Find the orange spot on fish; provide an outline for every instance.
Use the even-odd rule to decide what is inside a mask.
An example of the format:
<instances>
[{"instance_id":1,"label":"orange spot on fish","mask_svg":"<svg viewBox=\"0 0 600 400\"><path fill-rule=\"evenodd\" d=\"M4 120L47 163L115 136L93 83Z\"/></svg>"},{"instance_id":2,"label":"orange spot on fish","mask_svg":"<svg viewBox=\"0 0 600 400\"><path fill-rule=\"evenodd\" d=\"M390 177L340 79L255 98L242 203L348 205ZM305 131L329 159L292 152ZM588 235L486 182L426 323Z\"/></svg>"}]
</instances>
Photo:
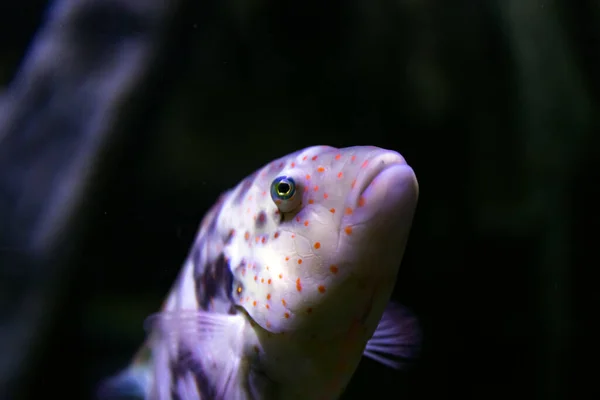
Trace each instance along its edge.
<instances>
[{"instance_id":1,"label":"orange spot on fish","mask_svg":"<svg viewBox=\"0 0 600 400\"><path fill-rule=\"evenodd\" d=\"M282 279L282 274L280 274L278 275L279 279Z\"/></svg>"},{"instance_id":2,"label":"orange spot on fish","mask_svg":"<svg viewBox=\"0 0 600 400\"><path fill-rule=\"evenodd\" d=\"M286 303L285 299L281 299L281 302L284 307L288 306L287 305L287 301Z\"/></svg>"},{"instance_id":3,"label":"orange spot on fish","mask_svg":"<svg viewBox=\"0 0 600 400\"><path fill-rule=\"evenodd\" d=\"M274 234L274 238L278 238L280 234L279 232L275 232Z\"/></svg>"},{"instance_id":4,"label":"orange spot on fish","mask_svg":"<svg viewBox=\"0 0 600 400\"><path fill-rule=\"evenodd\" d=\"M302 259L298 259L297 262L298 264L302 264L303 260Z\"/></svg>"},{"instance_id":5,"label":"orange spot on fish","mask_svg":"<svg viewBox=\"0 0 600 400\"><path fill-rule=\"evenodd\" d=\"M352 162L355 161L356 157L354 154L352 157L351 155L351 160Z\"/></svg>"},{"instance_id":6,"label":"orange spot on fish","mask_svg":"<svg viewBox=\"0 0 600 400\"><path fill-rule=\"evenodd\" d=\"M319 249L321 246L320 242L315 242L314 247L315 249Z\"/></svg>"},{"instance_id":7,"label":"orange spot on fish","mask_svg":"<svg viewBox=\"0 0 600 400\"><path fill-rule=\"evenodd\" d=\"M296 221L299 222L300 222L300 216L296 216Z\"/></svg>"},{"instance_id":8,"label":"orange spot on fish","mask_svg":"<svg viewBox=\"0 0 600 400\"><path fill-rule=\"evenodd\" d=\"M324 193L323 196L324 199L326 199L330 196L326 193Z\"/></svg>"},{"instance_id":9,"label":"orange spot on fish","mask_svg":"<svg viewBox=\"0 0 600 400\"><path fill-rule=\"evenodd\" d=\"M309 199L308 202L310 204L314 204L314 200L313 199Z\"/></svg>"},{"instance_id":10,"label":"orange spot on fish","mask_svg":"<svg viewBox=\"0 0 600 400\"><path fill-rule=\"evenodd\" d=\"M270 328L271 326L271 324L267 319L266 324L267 328Z\"/></svg>"},{"instance_id":11,"label":"orange spot on fish","mask_svg":"<svg viewBox=\"0 0 600 400\"><path fill-rule=\"evenodd\" d=\"M270 293L266 295L268 296L266 296L267 300L270 300L271 298L271 294Z\"/></svg>"},{"instance_id":12,"label":"orange spot on fish","mask_svg":"<svg viewBox=\"0 0 600 400\"><path fill-rule=\"evenodd\" d=\"M304 156L302 159L303 161L307 159L307 156Z\"/></svg>"},{"instance_id":13,"label":"orange spot on fish","mask_svg":"<svg viewBox=\"0 0 600 400\"><path fill-rule=\"evenodd\" d=\"M287 320L290 316L291 315L287 312L286 313L285 311L284 316Z\"/></svg>"},{"instance_id":14,"label":"orange spot on fish","mask_svg":"<svg viewBox=\"0 0 600 400\"><path fill-rule=\"evenodd\" d=\"M251 201L252 199L252 195L249 195L247 198L248 201Z\"/></svg>"},{"instance_id":15,"label":"orange spot on fish","mask_svg":"<svg viewBox=\"0 0 600 400\"><path fill-rule=\"evenodd\" d=\"M345 210L345 212L347 215L351 215L353 212L352 208L351 207L347 207Z\"/></svg>"},{"instance_id":16,"label":"orange spot on fish","mask_svg":"<svg viewBox=\"0 0 600 400\"><path fill-rule=\"evenodd\" d=\"M264 278L261 278L261 283L264 283Z\"/></svg>"},{"instance_id":17,"label":"orange spot on fish","mask_svg":"<svg viewBox=\"0 0 600 400\"><path fill-rule=\"evenodd\" d=\"M272 280L270 279L268 279L267 283L270 284L272 283Z\"/></svg>"},{"instance_id":18,"label":"orange spot on fish","mask_svg":"<svg viewBox=\"0 0 600 400\"><path fill-rule=\"evenodd\" d=\"M271 268L268 266L266 266L266 270L269 270Z\"/></svg>"},{"instance_id":19,"label":"orange spot on fish","mask_svg":"<svg viewBox=\"0 0 600 400\"><path fill-rule=\"evenodd\" d=\"M368 160L366 160L362 163L361 168L366 168L368 165Z\"/></svg>"},{"instance_id":20,"label":"orange spot on fish","mask_svg":"<svg viewBox=\"0 0 600 400\"><path fill-rule=\"evenodd\" d=\"M341 172L338 172L337 177L341 179L343 176L343 172L339 171Z\"/></svg>"},{"instance_id":21,"label":"orange spot on fish","mask_svg":"<svg viewBox=\"0 0 600 400\"><path fill-rule=\"evenodd\" d=\"M291 238L294 239L296 235L294 233L293 235L292 233Z\"/></svg>"},{"instance_id":22,"label":"orange spot on fish","mask_svg":"<svg viewBox=\"0 0 600 400\"><path fill-rule=\"evenodd\" d=\"M255 306L257 305L257 301L255 301L257 300L253 301L252 305L253 303L253 306Z\"/></svg>"},{"instance_id":23,"label":"orange spot on fish","mask_svg":"<svg viewBox=\"0 0 600 400\"><path fill-rule=\"evenodd\" d=\"M270 305L268 304L267 304L264 306L268 309L270 309Z\"/></svg>"},{"instance_id":24,"label":"orange spot on fish","mask_svg":"<svg viewBox=\"0 0 600 400\"><path fill-rule=\"evenodd\" d=\"M258 236L256 237L255 238L255 243L258 243L260 239Z\"/></svg>"},{"instance_id":25,"label":"orange spot on fish","mask_svg":"<svg viewBox=\"0 0 600 400\"><path fill-rule=\"evenodd\" d=\"M340 160L341 156L341 154L338 154L335 156L335 160Z\"/></svg>"},{"instance_id":26,"label":"orange spot on fish","mask_svg":"<svg viewBox=\"0 0 600 400\"><path fill-rule=\"evenodd\" d=\"M313 162L314 161L319 157L316 155L312 157Z\"/></svg>"},{"instance_id":27,"label":"orange spot on fish","mask_svg":"<svg viewBox=\"0 0 600 400\"><path fill-rule=\"evenodd\" d=\"M298 292L301 292L302 290L302 286L300 278L297 278L296 283L296 288Z\"/></svg>"},{"instance_id":28,"label":"orange spot on fish","mask_svg":"<svg viewBox=\"0 0 600 400\"><path fill-rule=\"evenodd\" d=\"M356 184L356 179L354 179L351 184L351 187L353 190Z\"/></svg>"},{"instance_id":29,"label":"orange spot on fish","mask_svg":"<svg viewBox=\"0 0 600 400\"><path fill-rule=\"evenodd\" d=\"M313 189L315 192L319 190L319 186L317 185L316 184L313 188Z\"/></svg>"},{"instance_id":30,"label":"orange spot on fish","mask_svg":"<svg viewBox=\"0 0 600 400\"><path fill-rule=\"evenodd\" d=\"M338 272L338 267L336 265L332 265L329 267L330 271L334 274L337 274Z\"/></svg>"},{"instance_id":31,"label":"orange spot on fish","mask_svg":"<svg viewBox=\"0 0 600 400\"><path fill-rule=\"evenodd\" d=\"M317 171L321 173L325 171L325 168L323 167L319 167L318 166Z\"/></svg>"},{"instance_id":32,"label":"orange spot on fish","mask_svg":"<svg viewBox=\"0 0 600 400\"><path fill-rule=\"evenodd\" d=\"M319 285L318 288L318 289L320 293L324 293L326 290L326 289L323 285Z\"/></svg>"},{"instance_id":33,"label":"orange spot on fish","mask_svg":"<svg viewBox=\"0 0 600 400\"><path fill-rule=\"evenodd\" d=\"M295 166L295 162L291 162L290 166L292 167L290 168L294 168Z\"/></svg>"},{"instance_id":34,"label":"orange spot on fish","mask_svg":"<svg viewBox=\"0 0 600 400\"><path fill-rule=\"evenodd\" d=\"M266 237L263 236L261 240L261 241L263 244L266 243Z\"/></svg>"},{"instance_id":35,"label":"orange spot on fish","mask_svg":"<svg viewBox=\"0 0 600 400\"><path fill-rule=\"evenodd\" d=\"M308 226L309 225L309 221L307 220L304 221L304 226Z\"/></svg>"},{"instance_id":36,"label":"orange spot on fish","mask_svg":"<svg viewBox=\"0 0 600 400\"><path fill-rule=\"evenodd\" d=\"M308 180L312 179L311 178L310 174L306 174L305 178Z\"/></svg>"},{"instance_id":37,"label":"orange spot on fish","mask_svg":"<svg viewBox=\"0 0 600 400\"><path fill-rule=\"evenodd\" d=\"M288 256L286 256L285 259L285 261L289 261L290 257Z\"/></svg>"},{"instance_id":38,"label":"orange spot on fish","mask_svg":"<svg viewBox=\"0 0 600 400\"><path fill-rule=\"evenodd\" d=\"M246 271L245 267L243 270L242 268L242 276L245 276L246 272Z\"/></svg>"},{"instance_id":39,"label":"orange spot on fish","mask_svg":"<svg viewBox=\"0 0 600 400\"><path fill-rule=\"evenodd\" d=\"M250 235L249 232L245 232L244 236L245 240L249 240Z\"/></svg>"},{"instance_id":40,"label":"orange spot on fish","mask_svg":"<svg viewBox=\"0 0 600 400\"><path fill-rule=\"evenodd\" d=\"M336 212L335 208L331 208L329 211L332 213L335 213Z\"/></svg>"},{"instance_id":41,"label":"orange spot on fish","mask_svg":"<svg viewBox=\"0 0 600 400\"><path fill-rule=\"evenodd\" d=\"M256 274L254 277L254 281L257 281L258 278Z\"/></svg>"},{"instance_id":42,"label":"orange spot on fish","mask_svg":"<svg viewBox=\"0 0 600 400\"><path fill-rule=\"evenodd\" d=\"M365 205L366 201L364 197L362 196L360 196L358 202L358 207L363 207Z\"/></svg>"},{"instance_id":43,"label":"orange spot on fish","mask_svg":"<svg viewBox=\"0 0 600 400\"><path fill-rule=\"evenodd\" d=\"M344 230L346 234L351 235L352 233L352 227L350 226L346 226Z\"/></svg>"},{"instance_id":44,"label":"orange spot on fish","mask_svg":"<svg viewBox=\"0 0 600 400\"><path fill-rule=\"evenodd\" d=\"M266 196L267 192L265 191L263 191L262 194L262 196Z\"/></svg>"}]
</instances>

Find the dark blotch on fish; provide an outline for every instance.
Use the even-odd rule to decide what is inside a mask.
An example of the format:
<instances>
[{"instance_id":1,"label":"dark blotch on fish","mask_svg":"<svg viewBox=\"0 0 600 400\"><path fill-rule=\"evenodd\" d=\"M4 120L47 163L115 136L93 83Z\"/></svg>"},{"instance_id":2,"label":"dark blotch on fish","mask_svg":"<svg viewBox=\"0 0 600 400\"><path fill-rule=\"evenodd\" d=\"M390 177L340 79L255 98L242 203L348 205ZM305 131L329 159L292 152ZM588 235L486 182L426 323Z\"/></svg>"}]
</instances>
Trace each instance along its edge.
<instances>
[{"instance_id":1,"label":"dark blotch on fish","mask_svg":"<svg viewBox=\"0 0 600 400\"><path fill-rule=\"evenodd\" d=\"M180 343L178 357L171 362L172 380L174 383L172 390L172 399L181 399L177 392L177 381L185 379L188 371L193 375L201 398L211 399L215 397L216 390L210 382L203 370L201 365L195 361L193 354Z\"/></svg>"},{"instance_id":2,"label":"dark blotch on fish","mask_svg":"<svg viewBox=\"0 0 600 400\"><path fill-rule=\"evenodd\" d=\"M255 224L257 228L261 228L265 225L267 218L266 213L263 209L263 211L260 211L256 219L256 224Z\"/></svg>"},{"instance_id":3,"label":"dark blotch on fish","mask_svg":"<svg viewBox=\"0 0 600 400\"><path fill-rule=\"evenodd\" d=\"M194 276L196 291L196 295L197 301L201 309L205 311L214 311L211 307L211 299L215 298L228 299L232 304L235 302L233 298L233 275L225 258L224 254L221 253L215 260L202 268L202 266L195 266L194 270L195 272Z\"/></svg>"},{"instance_id":4,"label":"dark blotch on fish","mask_svg":"<svg viewBox=\"0 0 600 400\"><path fill-rule=\"evenodd\" d=\"M226 245L230 244L232 240L235 235L235 230L233 229L231 229L228 234L224 241L225 246Z\"/></svg>"}]
</instances>

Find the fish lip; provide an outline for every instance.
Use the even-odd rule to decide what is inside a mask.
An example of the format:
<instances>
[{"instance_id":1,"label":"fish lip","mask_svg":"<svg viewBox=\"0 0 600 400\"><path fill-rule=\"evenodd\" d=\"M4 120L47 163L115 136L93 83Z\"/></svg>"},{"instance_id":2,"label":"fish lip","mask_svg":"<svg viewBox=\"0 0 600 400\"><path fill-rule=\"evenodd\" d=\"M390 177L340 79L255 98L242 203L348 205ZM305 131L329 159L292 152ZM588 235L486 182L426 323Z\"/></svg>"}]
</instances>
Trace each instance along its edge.
<instances>
[{"instance_id":1,"label":"fish lip","mask_svg":"<svg viewBox=\"0 0 600 400\"><path fill-rule=\"evenodd\" d=\"M389 150L375 152L375 154L367 159L368 163L367 169L358 177L356 185L357 189L357 194L354 200L355 204L357 204L360 198L366 190L381 173L391 167L399 165L408 166L406 160L397 152Z\"/></svg>"}]
</instances>

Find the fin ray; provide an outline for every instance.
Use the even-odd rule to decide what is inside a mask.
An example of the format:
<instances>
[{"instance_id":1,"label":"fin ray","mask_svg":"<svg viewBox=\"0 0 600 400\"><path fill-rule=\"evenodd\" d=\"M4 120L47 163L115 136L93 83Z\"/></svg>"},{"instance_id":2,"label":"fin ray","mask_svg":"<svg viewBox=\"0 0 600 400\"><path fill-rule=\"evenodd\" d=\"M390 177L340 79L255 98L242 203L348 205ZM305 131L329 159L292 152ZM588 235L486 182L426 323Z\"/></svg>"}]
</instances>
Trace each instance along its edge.
<instances>
[{"instance_id":1,"label":"fin ray","mask_svg":"<svg viewBox=\"0 0 600 400\"><path fill-rule=\"evenodd\" d=\"M211 371L217 378L213 386L213 395L215 399L234 399L240 396L234 392L239 385L233 384L238 378L238 372L243 349L243 336L242 332L245 322L244 317L240 314L233 315L208 312L197 310L175 310L155 313L148 317L145 323L145 328L158 335L156 346L166 346L167 352L173 355L179 346L183 346L190 352L187 356L179 361L189 365L195 364L200 366L202 371ZM177 386L181 393L188 392L189 383L184 376L172 383ZM156 376L157 381L167 381L170 377L164 377Z\"/></svg>"},{"instance_id":2,"label":"fin ray","mask_svg":"<svg viewBox=\"0 0 600 400\"><path fill-rule=\"evenodd\" d=\"M372 359L382 364L395 369L399 369L406 365L407 363L416 359L420 350L421 340L421 331L417 319L414 314L405 307L399 304L391 302L387 307L371 339L368 341L363 354L367 357Z\"/></svg>"}]
</instances>

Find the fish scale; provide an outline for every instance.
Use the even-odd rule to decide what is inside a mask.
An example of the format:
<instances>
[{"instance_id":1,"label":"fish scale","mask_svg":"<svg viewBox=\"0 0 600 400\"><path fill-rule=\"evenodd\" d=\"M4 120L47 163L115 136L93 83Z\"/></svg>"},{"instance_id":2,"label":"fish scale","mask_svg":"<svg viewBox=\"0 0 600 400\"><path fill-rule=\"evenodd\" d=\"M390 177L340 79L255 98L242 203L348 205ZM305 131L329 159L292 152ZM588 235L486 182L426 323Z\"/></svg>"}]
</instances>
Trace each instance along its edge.
<instances>
[{"instance_id":1,"label":"fish scale","mask_svg":"<svg viewBox=\"0 0 600 400\"><path fill-rule=\"evenodd\" d=\"M419 348L413 314L387 306L406 242L418 196L418 186L413 172L399 153L370 146L362 146L340 149L327 146L313 146L268 163L221 196L204 218L189 255L161 311L150 318L150 336L132 366L105 386L118 394L126 383L136 382L140 394L149 399L274 399L336 398L343 390L363 354L393 367L401 365L394 357L412 358Z\"/></svg>"}]
</instances>

